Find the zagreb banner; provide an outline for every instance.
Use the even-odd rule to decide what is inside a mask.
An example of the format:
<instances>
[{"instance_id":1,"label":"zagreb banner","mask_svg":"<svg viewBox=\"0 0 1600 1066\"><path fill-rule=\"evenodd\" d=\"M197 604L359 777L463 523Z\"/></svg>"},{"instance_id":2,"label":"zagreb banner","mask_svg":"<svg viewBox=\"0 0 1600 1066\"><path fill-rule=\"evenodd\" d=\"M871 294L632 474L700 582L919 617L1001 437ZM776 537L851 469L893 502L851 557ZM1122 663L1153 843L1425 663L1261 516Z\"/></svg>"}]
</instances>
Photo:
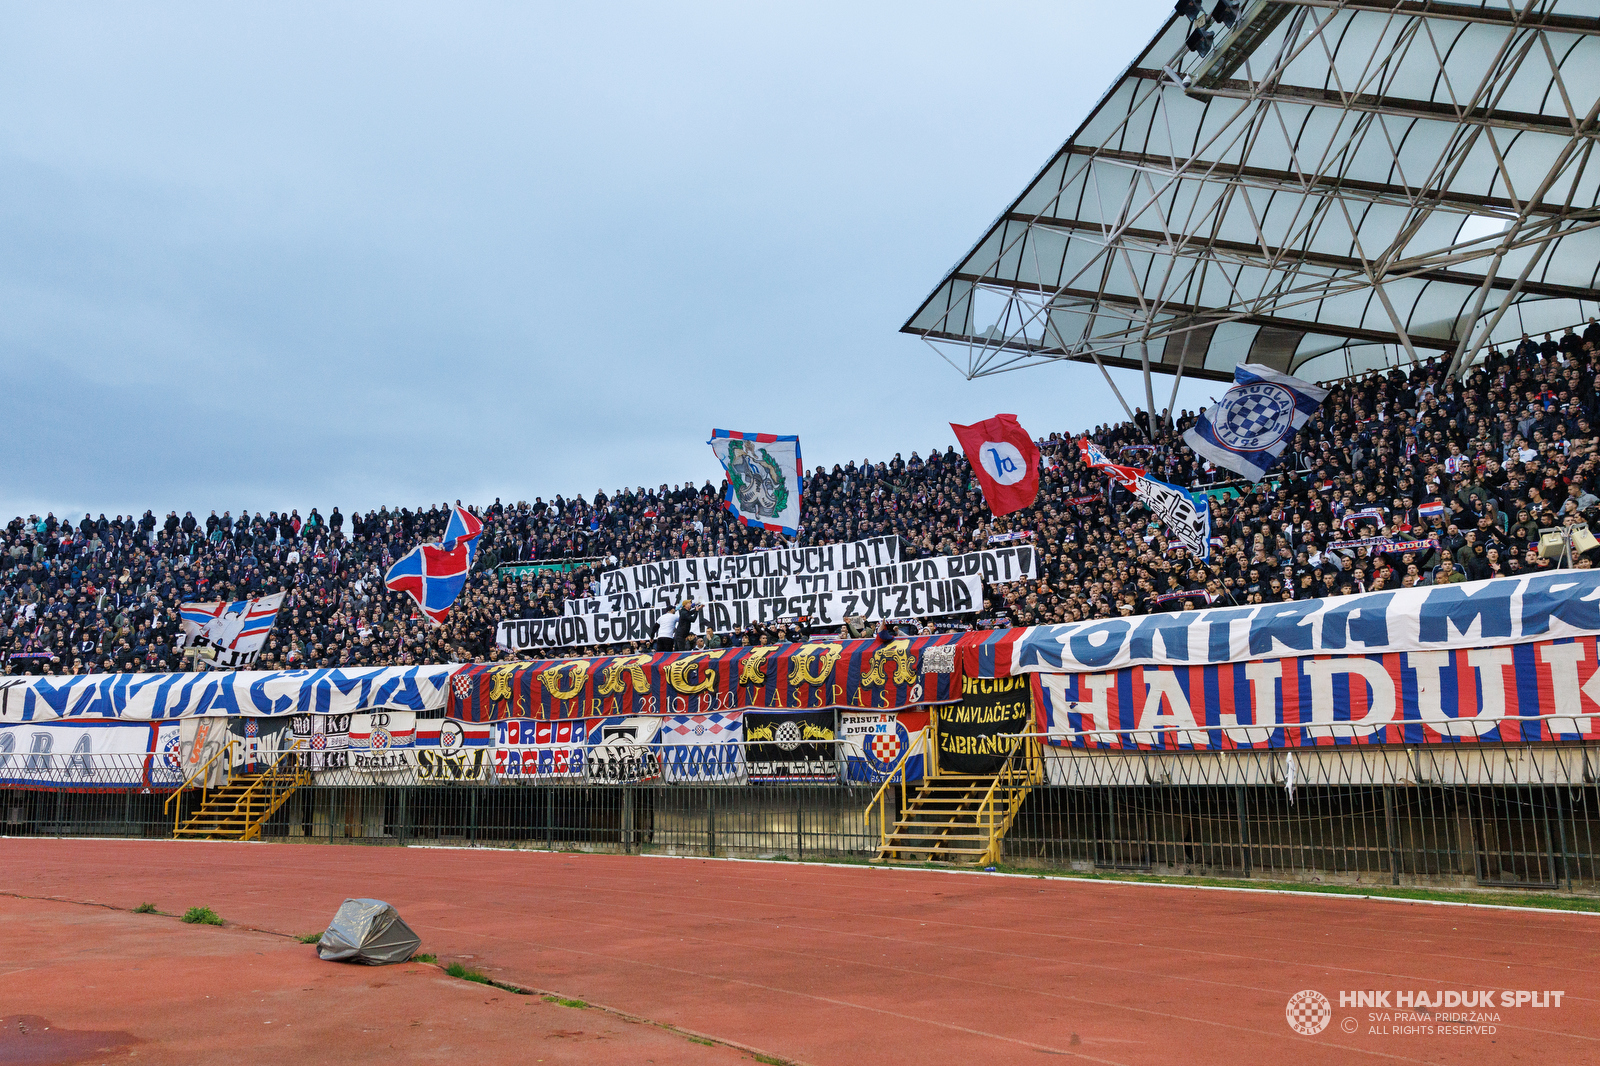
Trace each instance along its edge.
<instances>
[{"instance_id":1,"label":"zagreb banner","mask_svg":"<svg viewBox=\"0 0 1600 1066\"><path fill-rule=\"evenodd\" d=\"M1183 667L1140 666L1105 672L1039 675L1038 728L1056 746L1153 750L1212 750L1353 745L1491 742L1582 741L1600 739L1600 657L1594 636L1512 645L1360 655L1262 659L1238 663Z\"/></svg>"},{"instance_id":2,"label":"zagreb banner","mask_svg":"<svg viewBox=\"0 0 1600 1066\"><path fill-rule=\"evenodd\" d=\"M561 616L502 620L497 628L496 643L513 651L650 640L659 616L689 600L703 607L692 621L693 634L727 633L756 624L788 623L804 618L816 627L840 627L851 615L874 621L941 616L981 610L983 587L1037 577L1037 550L1028 543L957 555L902 559L898 537L888 536L846 543L727 556L668 560L600 573L600 596L566 601Z\"/></svg>"},{"instance_id":3,"label":"zagreb banner","mask_svg":"<svg viewBox=\"0 0 1600 1066\"><path fill-rule=\"evenodd\" d=\"M484 722L505 718L559 718L707 713L739 709L819 710L839 707L858 710L887 710L960 699L956 670L958 634L882 640L872 639L689 651L465 666L450 685L448 715L457 719Z\"/></svg>"},{"instance_id":4,"label":"zagreb banner","mask_svg":"<svg viewBox=\"0 0 1600 1066\"><path fill-rule=\"evenodd\" d=\"M1188 611L1034 627L1023 630L985 670L985 677L1019 672L1093 672L1135 665L1204 665L1281 656L1347 655L1489 647L1600 633L1600 570L1561 570L1544 574L1384 591L1347 596Z\"/></svg>"}]
</instances>

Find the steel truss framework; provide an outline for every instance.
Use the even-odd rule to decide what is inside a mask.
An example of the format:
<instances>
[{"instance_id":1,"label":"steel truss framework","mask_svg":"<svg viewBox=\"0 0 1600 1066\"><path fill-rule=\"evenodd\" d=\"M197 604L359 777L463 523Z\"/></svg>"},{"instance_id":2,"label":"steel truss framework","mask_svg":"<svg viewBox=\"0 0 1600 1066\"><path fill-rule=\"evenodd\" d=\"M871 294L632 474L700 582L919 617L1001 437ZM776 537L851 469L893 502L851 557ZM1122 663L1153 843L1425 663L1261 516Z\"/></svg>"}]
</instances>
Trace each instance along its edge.
<instances>
[{"instance_id":1,"label":"steel truss framework","mask_svg":"<svg viewBox=\"0 0 1600 1066\"><path fill-rule=\"evenodd\" d=\"M1186 375L1229 381L1236 362L1261 362L1320 381L1403 360L1441 356L1463 369L1490 343L1583 320L1600 300L1600 164L1590 160L1600 136L1600 23L1593 0L1249 0L1235 28L1212 24L1217 44L1204 59L1184 48L1190 21L1172 17L1069 140L901 328L924 339L970 378L1062 359L1143 370L1147 410L1156 411L1151 373Z\"/></svg>"}]
</instances>

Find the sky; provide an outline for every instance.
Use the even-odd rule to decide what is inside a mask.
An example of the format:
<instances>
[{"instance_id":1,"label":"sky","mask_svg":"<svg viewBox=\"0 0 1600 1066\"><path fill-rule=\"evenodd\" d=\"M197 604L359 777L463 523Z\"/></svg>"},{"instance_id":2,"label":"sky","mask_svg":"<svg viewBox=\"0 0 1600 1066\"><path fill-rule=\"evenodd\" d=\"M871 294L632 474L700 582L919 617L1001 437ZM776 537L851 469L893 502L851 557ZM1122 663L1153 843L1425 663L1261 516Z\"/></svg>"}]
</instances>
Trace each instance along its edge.
<instances>
[{"instance_id":1,"label":"sky","mask_svg":"<svg viewBox=\"0 0 1600 1066\"><path fill-rule=\"evenodd\" d=\"M799 434L807 468L951 445L949 425L1013 411L1031 432L1076 431L1123 415L1092 365L1050 366L969 382L900 325L1065 139L1170 13L1170 2L810 4L183 3L0 3L0 411L0 522L15 514L320 509L520 500L721 477L707 441L713 428ZM1179 407L1203 404L1217 385L1184 382Z\"/></svg>"}]
</instances>

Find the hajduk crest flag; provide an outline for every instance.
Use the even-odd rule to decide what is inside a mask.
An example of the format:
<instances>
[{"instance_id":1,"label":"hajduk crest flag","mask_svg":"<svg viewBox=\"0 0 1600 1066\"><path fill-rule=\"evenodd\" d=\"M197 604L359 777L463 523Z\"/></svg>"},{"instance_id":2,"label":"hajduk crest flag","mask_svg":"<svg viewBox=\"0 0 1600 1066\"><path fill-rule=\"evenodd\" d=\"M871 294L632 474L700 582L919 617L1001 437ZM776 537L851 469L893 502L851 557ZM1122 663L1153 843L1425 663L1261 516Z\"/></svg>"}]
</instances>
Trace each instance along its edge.
<instances>
[{"instance_id":1,"label":"hajduk crest flag","mask_svg":"<svg viewBox=\"0 0 1600 1066\"><path fill-rule=\"evenodd\" d=\"M419 545L393 564L386 575L385 583L388 588L410 595L427 617L441 624L463 588L475 557L478 541L482 533L482 523L473 515L459 506L453 510L444 538L440 543Z\"/></svg>"},{"instance_id":2,"label":"hajduk crest flag","mask_svg":"<svg viewBox=\"0 0 1600 1066\"><path fill-rule=\"evenodd\" d=\"M1272 467L1297 430L1315 413L1329 391L1261 364L1240 364L1235 367L1235 384L1209 411L1202 414L1194 427L1184 433L1184 439L1195 453L1256 482Z\"/></svg>"},{"instance_id":3,"label":"hajduk crest flag","mask_svg":"<svg viewBox=\"0 0 1600 1066\"><path fill-rule=\"evenodd\" d=\"M951 427L966 454L990 511L997 517L1030 507L1037 497L1039 482L1039 451L1013 414L1000 414L970 426L951 423Z\"/></svg>"},{"instance_id":4,"label":"hajduk crest flag","mask_svg":"<svg viewBox=\"0 0 1600 1066\"><path fill-rule=\"evenodd\" d=\"M726 473L728 485L722 506L749 526L795 538L799 533L802 480L801 452L797 435L786 436L758 433L745 433L715 429L709 442Z\"/></svg>"}]
</instances>

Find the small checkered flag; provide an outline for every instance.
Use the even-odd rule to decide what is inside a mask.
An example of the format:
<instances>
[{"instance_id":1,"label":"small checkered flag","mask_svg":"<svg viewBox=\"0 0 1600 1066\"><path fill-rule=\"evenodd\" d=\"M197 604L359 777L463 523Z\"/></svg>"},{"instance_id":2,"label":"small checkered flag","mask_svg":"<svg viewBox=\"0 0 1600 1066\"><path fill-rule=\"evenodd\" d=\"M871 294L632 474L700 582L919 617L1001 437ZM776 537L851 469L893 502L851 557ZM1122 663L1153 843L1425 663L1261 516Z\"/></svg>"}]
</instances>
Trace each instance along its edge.
<instances>
[{"instance_id":1,"label":"small checkered flag","mask_svg":"<svg viewBox=\"0 0 1600 1066\"><path fill-rule=\"evenodd\" d=\"M1235 367L1235 385L1184 434L1184 440L1196 454L1258 482L1275 463L1296 431L1316 412L1329 391L1261 364L1240 364Z\"/></svg>"}]
</instances>

